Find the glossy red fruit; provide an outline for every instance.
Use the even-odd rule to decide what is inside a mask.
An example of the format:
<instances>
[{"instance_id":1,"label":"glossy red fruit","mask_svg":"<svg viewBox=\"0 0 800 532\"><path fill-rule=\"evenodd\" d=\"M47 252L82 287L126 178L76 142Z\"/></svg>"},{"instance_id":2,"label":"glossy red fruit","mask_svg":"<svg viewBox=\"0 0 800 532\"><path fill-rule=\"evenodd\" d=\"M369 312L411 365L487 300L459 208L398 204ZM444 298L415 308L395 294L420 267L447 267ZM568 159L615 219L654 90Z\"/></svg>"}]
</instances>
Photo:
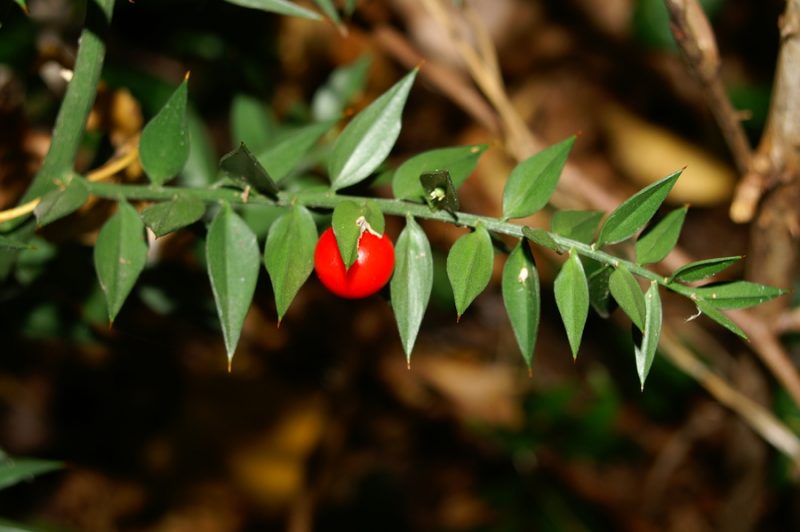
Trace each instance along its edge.
<instances>
[{"instance_id":1,"label":"glossy red fruit","mask_svg":"<svg viewBox=\"0 0 800 532\"><path fill-rule=\"evenodd\" d=\"M335 294L345 298L363 298L378 292L390 279L395 264L394 246L386 234L380 237L366 231L360 237L356 262L347 271L340 254L333 230L329 227L321 236L316 246L314 259L315 271L322 284Z\"/></svg>"}]
</instances>

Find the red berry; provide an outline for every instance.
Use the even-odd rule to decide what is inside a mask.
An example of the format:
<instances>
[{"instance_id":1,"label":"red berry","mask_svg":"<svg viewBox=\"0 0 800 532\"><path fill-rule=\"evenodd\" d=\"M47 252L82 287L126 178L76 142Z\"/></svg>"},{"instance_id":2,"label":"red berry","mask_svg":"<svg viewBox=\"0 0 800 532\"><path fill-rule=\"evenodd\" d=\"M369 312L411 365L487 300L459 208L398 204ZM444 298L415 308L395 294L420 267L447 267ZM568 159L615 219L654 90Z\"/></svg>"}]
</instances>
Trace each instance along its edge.
<instances>
[{"instance_id":1,"label":"red berry","mask_svg":"<svg viewBox=\"0 0 800 532\"><path fill-rule=\"evenodd\" d=\"M353 299L367 297L379 291L390 279L395 261L393 244L386 234L380 237L366 231L360 237L356 262L347 270L340 254L333 230L329 227L321 236L316 246L314 260L316 273L323 285L336 295Z\"/></svg>"}]
</instances>

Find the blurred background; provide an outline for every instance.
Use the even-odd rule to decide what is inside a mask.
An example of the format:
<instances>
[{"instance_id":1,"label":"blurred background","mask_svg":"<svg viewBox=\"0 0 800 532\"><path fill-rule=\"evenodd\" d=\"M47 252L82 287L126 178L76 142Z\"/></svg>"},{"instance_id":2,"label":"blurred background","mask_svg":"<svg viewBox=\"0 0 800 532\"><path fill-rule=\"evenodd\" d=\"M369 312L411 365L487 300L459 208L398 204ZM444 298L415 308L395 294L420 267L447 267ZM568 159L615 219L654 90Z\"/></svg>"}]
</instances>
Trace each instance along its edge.
<instances>
[{"instance_id":1,"label":"blurred background","mask_svg":"<svg viewBox=\"0 0 800 532\"><path fill-rule=\"evenodd\" d=\"M498 254L493 282L458 323L443 266L448 248L464 230L441 223L423 223L437 255L434 291L408 371L386 294L351 302L328 293L312 275L278 328L271 287L263 271L230 374L204 263L204 222L154 242L148 267L111 328L94 272L91 245L114 204L97 201L41 232L0 287L0 446L7 454L65 461L65 468L0 491L0 517L43 529L101 531L343 530L797 530L800 521L793 463L742 420L743 412L800 432L800 409L745 343L704 317L688 322L694 306L665 294L665 312L680 346L670 357L658 355L643 392L636 374L629 322L617 311L607 321L591 313L578 359L573 362L551 292L560 257L536 251L543 286L542 320L531 377L520 356L503 305L498 281L504 258ZM498 216L504 180L515 163L503 116L482 96L446 23L428 11L431 1L359 0L344 26L274 15L213 0L117 1L101 83L77 165L81 172L100 166L136 134L190 70L192 154L178 184L205 185L216 179L218 158L244 139L256 151L300 125L361 109L415 65L424 67L405 108L402 133L383 174L356 192L389 197L388 171L422 150L481 142L490 146L460 193L462 210ZM694 258L751 254L750 226L731 223L728 213L738 173L701 89L679 58L662 0L466 0L473 16L489 34L516 114L543 146L578 134L569 163L578 183L608 195L591 199L562 188L554 200L560 207L610 207L645 185L687 165L669 203L691 206L679 246ZM0 210L15 205L45 155L83 20L79 1L30 0L27 16L12 0L0 4ZM778 20L786 4L778 0L707 0L702 3L717 36L722 62L720 76L754 146L764 130L780 42ZM677 353L711 367L729 390L763 409L728 408L676 359ZM332 74L360 62L342 109L325 107ZM308 153L295 180L324 180L320 166L335 130ZM262 241L277 211L263 207L242 213ZM796 361L798 337L788 329L779 339ZM549 227L549 210L524 222ZM403 220L387 219L387 231L396 238ZM119 179L140 180L141 170L131 166ZM740 265L726 276L751 274ZM318 223L324 228L330 213L319 212Z\"/></svg>"}]
</instances>

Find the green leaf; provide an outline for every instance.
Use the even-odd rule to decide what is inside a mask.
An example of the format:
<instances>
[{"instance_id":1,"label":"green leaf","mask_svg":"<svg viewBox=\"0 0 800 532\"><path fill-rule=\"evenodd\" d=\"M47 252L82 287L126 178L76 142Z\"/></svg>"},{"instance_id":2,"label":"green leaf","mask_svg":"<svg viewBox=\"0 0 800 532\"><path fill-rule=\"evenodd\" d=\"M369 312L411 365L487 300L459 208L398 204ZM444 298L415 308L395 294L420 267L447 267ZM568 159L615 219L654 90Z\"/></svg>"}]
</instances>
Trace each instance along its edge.
<instances>
[{"instance_id":1,"label":"green leaf","mask_svg":"<svg viewBox=\"0 0 800 532\"><path fill-rule=\"evenodd\" d=\"M640 380L642 391L647 376L651 368L657 349L660 337L662 322L662 307L658 289L658 284L653 280L644 297L645 301L645 323L642 340L640 346L635 346L635 354L637 370Z\"/></svg>"},{"instance_id":2,"label":"green leaf","mask_svg":"<svg viewBox=\"0 0 800 532\"><path fill-rule=\"evenodd\" d=\"M366 55L348 65L335 69L326 82L315 93L312 99L311 108L314 119L318 121L337 119L341 116L345 109L363 90L367 80L367 76L372 60L370 56Z\"/></svg>"},{"instance_id":3,"label":"green leaf","mask_svg":"<svg viewBox=\"0 0 800 532\"><path fill-rule=\"evenodd\" d=\"M139 146L141 163L152 184L161 185L178 174L184 166L189 156L190 144L188 136L187 111L188 79L185 79L172 94L158 113L147 123L141 134Z\"/></svg>"},{"instance_id":4,"label":"green leaf","mask_svg":"<svg viewBox=\"0 0 800 532\"><path fill-rule=\"evenodd\" d=\"M0 529L4 532L49 532L51 529L42 529L41 527L34 525L24 524L0 518Z\"/></svg>"},{"instance_id":5,"label":"green leaf","mask_svg":"<svg viewBox=\"0 0 800 532\"><path fill-rule=\"evenodd\" d=\"M480 157L486 149L487 144L473 145L436 149L421 153L407 160L397 168L393 178L392 185L393 193L396 198L418 201L425 197L425 191L420 182L420 176L424 173L439 170L448 170L452 179L454 187L458 188L473 172Z\"/></svg>"},{"instance_id":6,"label":"green leaf","mask_svg":"<svg viewBox=\"0 0 800 532\"><path fill-rule=\"evenodd\" d=\"M218 168L218 157L205 125L201 119L190 108L187 117L187 121L190 143L189 156L179 176L177 185L181 186L201 188L209 185L216 179Z\"/></svg>"},{"instance_id":7,"label":"green leaf","mask_svg":"<svg viewBox=\"0 0 800 532\"><path fill-rule=\"evenodd\" d=\"M345 0L345 5L344 10L348 17L352 15L355 10L357 3L358 0Z\"/></svg>"},{"instance_id":8,"label":"green leaf","mask_svg":"<svg viewBox=\"0 0 800 532\"><path fill-rule=\"evenodd\" d=\"M28 244L35 234L36 230L35 220L32 218L28 218L8 232L2 235L8 244L4 246L0 244L0 281L4 281L14 269L16 263L21 253L27 251L23 249L18 249L15 243L24 245Z\"/></svg>"},{"instance_id":9,"label":"green leaf","mask_svg":"<svg viewBox=\"0 0 800 532\"><path fill-rule=\"evenodd\" d=\"M231 109L231 126L232 146L239 146L242 142L255 152L260 152L268 148L271 144L276 132L275 118L266 109L263 102L258 99L246 94L236 94L232 102Z\"/></svg>"},{"instance_id":10,"label":"green leaf","mask_svg":"<svg viewBox=\"0 0 800 532\"><path fill-rule=\"evenodd\" d=\"M331 0L314 0L314 2L325 14L335 25L339 26L341 22L338 11Z\"/></svg>"},{"instance_id":11,"label":"green leaf","mask_svg":"<svg viewBox=\"0 0 800 532\"><path fill-rule=\"evenodd\" d=\"M226 2L248 8L256 9L288 16L293 16L315 20L319 20L322 18L315 12L307 9L287 0L225 0Z\"/></svg>"},{"instance_id":12,"label":"green leaf","mask_svg":"<svg viewBox=\"0 0 800 532\"><path fill-rule=\"evenodd\" d=\"M57 470L63 468L63 463L55 461L23 458L11 458L5 457L0 463L0 489L4 489L42 474Z\"/></svg>"},{"instance_id":13,"label":"green leaf","mask_svg":"<svg viewBox=\"0 0 800 532\"><path fill-rule=\"evenodd\" d=\"M450 174L446 169L429 173L423 173L420 177L420 182L425 192L425 200L432 209L437 210L444 210L454 214L459 208L459 201Z\"/></svg>"},{"instance_id":14,"label":"green leaf","mask_svg":"<svg viewBox=\"0 0 800 532\"><path fill-rule=\"evenodd\" d=\"M286 208L267 204L251 202L247 204L238 206L237 212L254 233L259 241L263 240L267 237L269 229L276 220L286 212Z\"/></svg>"},{"instance_id":15,"label":"green leaf","mask_svg":"<svg viewBox=\"0 0 800 532\"><path fill-rule=\"evenodd\" d=\"M274 291L278 321L280 322L294 298L313 270L315 246L318 236L315 222L310 212L304 206L293 206L290 211L282 216L272 224L267 237L264 254L264 263L271 280Z\"/></svg>"},{"instance_id":16,"label":"green leaf","mask_svg":"<svg viewBox=\"0 0 800 532\"><path fill-rule=\"evenodd\" d=\"M745 308L755 306L785 294L784 290L747 281L733 281L723 283L706 285L695 289L696 296L707 301L716 307L722 309L728 309Z\"/></svg>"},{"instance_id":17,"label":"green leaf","mask_svg":"<svg viewBox=\"0 0 800 532\"><path fill-rule=\"evenodd\" d=\"M349 269L358 257L358 243L364 230L363 222L366 221L376 233L383 234L385 222L382 211L371 201L357 202L348 200L338 203L334 210L332 218L332 226L341 255L346 268Z\"/></svg>"},{"instance_id":18,"label":"green leaf","mask_svg":"<svg viewBox=\"0 0 800 532\"><path fill-rule=\"evenodd\" d=\"M98 235L94 250L94 263L100 285L106 298L109 321L113 322L115 318L144 268L146 261L148 247L144 238L144 226L136 210L128 202L120 201L116 212L105 224Z\"/></svg>"},{"instance_id":19,"label":"green leaf","mask_svg":"<svg viewBox=\"0 0 800 532\"><path fill-rule=\"evenodd\" d=\"M29 11L28 12L27 0L14 0L15 4L16 3L27 15Z\"/></svg>"},{"instance_id":20,"label":"green leaf","mask_svg":"<svg viewBox=\"0 0 800 532\"><path fill-rule=\"evenodd\" d=\"M599 246L620 242L629 238L648 223L666 198L682 171L678 171L646 187L626 200L613 211L602 226L597 244Z\"/></svg>"},{"instance_id":21,"label":"green leaf","mask_svg":"<svg viewBox=\"0 0 800 532\"><path fill-rule=\"evenodd\" d=\"M702 280L715 275L724 270L741 259L741 256L726 257L707 259L693 262L685 265L677 269L669 279L670 282L675 281L689 282Z\"/></svg>"},{"instance_id":22,"label":"green leaf","mask_svg":"<svg viewBox=\"0 0 800 532\"><path fill-rule=\"evenodd\" d=\"M401 128L401 116L409 92L417 73L416 68L402 79L357 115L344 129L333 148L328 161L328 169L332 187L336 190L356 184L367 177L385 160L395 143Z\"/></svg>"},{"instance_id":23,"label":"green leaf","mask_svg":"<svg viewBox=\"0 0 800 532\"><path fill-rule=\"evenodd\" d=\"M609 289L614 298L636 327L643 331L645 326L645 298L639 284L633 275L623 266L618 266L610 276L609 281Z\"/></svg>"},{"instance_id":24,"label":"green leaf","mask_svg":"<svg viewBox=\"0 0 800 532\"><path fill-rule=\"evenodd\" d=\"M555 281L554 288L556 303L566 330L573 357L576 359L588 313L589 305L589 298L588 285L583 267L579 257L575 250L570 250L569 258L564 264Z\"/></svg>"},{"instance_id":25,"label":"green leaf","mask_svg":"<svg viewBox=\"0 0 800 532\"><path fill-rule=\"evenodd\" d=\"M258 154L257 158L259 162L275 180L280 181L290 173L320 138L324 134L331 128L335 120L308 125L291 132L272 146Z\"/></svg>"},{"instance_id":26,"label":"green leaf","mask_svg":"<svg viewBox=\"0 0 800 532\"><path fill-rule=\"evenodd\" d=\"M229 364L229 368L239 339L243 324L254 294L259 269L260 255L256 237L242 219L226 203L220 209L212 221L208 230L206 245L206 260L213 293L223 333Z\"/></svg>"},{"instance_id":27,"label":"green leaf","mask_svg":"<svg viewBox=\"0 0 800 532\"><path fill-rule=\"evenodd\" d=\"M259 192L273 198L277 197L279 190L276 184L265 169L253 155L243 142L237 149L223 156L220 162L220 169L232 178L243 181L247 185L251 186Z\"/></svg>"},{"instance_id":28,"label":"green leaf","mask_svg":"<svg viewBox=\"0 0 800 532\"><path fill-rule=\"evenodd\" d=\"M600 211L562 210L556 212L553 216L551 222L551 230L555 233L570 239L589 244L593 239L604 213Z\"/></svg>"},{"instance_id":29,"label":"green leaf","mask_svg":"<svg viewBox=\"0 0 800 532\"><path fill-rule=\"evenodd\" d=\"M696 300L695 303L699 311L701 312L711 319L745 340L748 340L747 336L741 328L737 325L721 311L712 304L702 300Z\"/></svg>"},{"instance_id":30,"label":"green leaf","mask_svg":"<svg viewBox=\"0 0 800 532\"><path fill-rule=\"evenodd\" d=\"M502 280L502 291L504 304L522 355L529 369L532 367L533 355L537 337L540 315L540 291L539 278L532 254L526 241L522 240L511 253L506 261L503 271Z\"/></svg>"},{"instance_id":31,"label":"green leaf","mask_svg":"<svg viewBox=\"0 0 800 532\"><path fill-rule=\"evenodd\" d=\"M503 215L506 219L525 217L538 211L546 205L556 188L559 178L575 140L575 136L571 136L563 141L544 149L518 164L512 171L505 186L503 197Z\"/></svg>"},{"instance_id":32,"label":"green leaf","mask_svg":"<svg viewBox=\"0 0 800 532\"><path fill-rule=\"evenodd\" d=\"M600 317L608 318L616 307L610 291L610 276L614 269L609 266L585 257L585 270L589 291L589 297L591 306Z\"/></svg>"},{"instance_id":33,"label":"green leaf","mask_svg":"<svg viewBox=\"0 0 800 532\"><path fill-rule=\"evenodd\" d=\"M155 204L141 211L141 217L145 224L159 237L192 224L200 219L205 212L205 205L203 201L194 198L179 196L172 200Z\"/></svg>"},{"instance_id":34,"label":"green leaf","mask_svg":"<svg viewBox=\"0 0 800 532\"><path fill-rule=\"evenodd\" d=\"M390 284L391 301L402 345L409 365L411 355L425 311L429 302L433 284L433 257L430 245L425 233L411 216L407 216L405 227L398 238L395 250L396 254L395 270Z\"/></svg>"},{"instance_id":35,"label":"green leaf","mask_svg":"<svg viewBox=\"0 0 800 532\"><path fill-rule=\"evenodd\" d=\"M20 202L24 203L41 196L56 187L54 181L58 178L63 178L72 173L79 150L84 145L86 121L93 106L103 65L106 37L97 29L109 27L113 12L114 0L94 0L87 11L91 16L89 23L84 27L78 40L79 44L72 71L73 75L60 102L59 109L47 154ZM12 39L11 32L16 30L3 31L1 48L6 52ZM17 27L24 34L30 34L31 30L22 26ZM15 225L23 222L24 218L13 221ZM0 265L0 278L6 268ZM0 263L5 262L0 257Z\"/></svg>"},{"instance_id":36,"label":"green leaf","mask_svg":"<svg viewBox=\"0 0 800 532\"><path fill-rule=\"evenodd\" d=\"M635 245L636 261L639 264L649 264L659 262L665 258L676 245L689 207L683 207L672 211L638 239Z\"/></svg>"},{"instance_id":37,"label":"green leaf","mask_svg":"<svg viewBox=\"0 0 800 532\"><path fill-rule=\"evenodd\" d=\"M458 318L462 315L472 302L486 287L490 281L493 267L494 256L491 238L487 230L480 224L474 231L464 235L458 239L452 247L447 258L447 272L453 291Z\"/></svg>"},{"instance_id":38,"label":"green leaf","mask_svg":"<svg viewBox=\"0 0 800 532\"><path fill-rule=\"evenodd\" d=\"M83 178L73 173L66 181L63 186L51 191L44 195L34 211L39 226L43 226L75 212L88 201L89 191Z\"/></svg>"},{"instance_id":39,"label":"green leaf","mask_svg":"<svg viewBox=\"0 0 800 532\"><path fill-rule=\"evenodd\" d=\"M526 238L540 246L550 249L560 254L564 252L565 248L556 242L549 233L539 228L535 228L524 226L522 229L522 233Z\"/></svg>"},{"instance_id":40,"label":"green leaf","mask_svg":"<svg viewBox=\"0 0 800 532\"><path fill-rule=\"evenodd\" d=\"M0 235L0 249L15 250L22 250L31 248L31 244Z\"/></svg>"}]
</instances>

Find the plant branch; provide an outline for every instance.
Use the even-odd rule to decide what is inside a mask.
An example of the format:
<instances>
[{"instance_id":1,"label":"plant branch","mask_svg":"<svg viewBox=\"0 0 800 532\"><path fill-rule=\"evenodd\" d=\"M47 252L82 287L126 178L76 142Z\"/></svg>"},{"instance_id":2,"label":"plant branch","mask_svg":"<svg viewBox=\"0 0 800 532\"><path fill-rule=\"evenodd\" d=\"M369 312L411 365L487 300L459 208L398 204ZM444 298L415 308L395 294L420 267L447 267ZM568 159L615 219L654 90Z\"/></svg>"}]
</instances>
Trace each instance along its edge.
<instances>
[{"instance_id":1,"label":"plant branch","mask_svg":"<svg viewBox=\"0 0 800 532\"><path fill-rule=\"evenodd\" d=\"M800 332L800 307L795 307L795 308L788 310L779 316L774 326L774 331L778 334L790 333L795 332Z\"/></svg>"},{"instance_id":2,"label":"plant branch","mask_svg":"<svg viewBox=\"0 0 800 532\"><path fill-rule=\"evenodd\" d=\"M787 0L786 8L780 20L781 42L767 123L750 170L738 186L731 207L731 216L734 221L745 222L753 220L758 202L766 191L777 184L797 180L797 176L800 171L800 154L798 150L798 139L800 139L800 100L797 96L800 91L800 73L797 68L800 57L800 0Z\"/></svg>"},{"instance_id":3,"label":"plant branch","mask_svg":"<svg viewBox=\"0 0 800 532\"><path fill-rule=\"evenodd\" d=\"M41 201L41 197L37 197L32 200L17 206L6 210L0 211L0 223L2 223L26 216L32 213Z\"/></svg>"},{"instance_id":4,"label":"plant branch","mask_svg":"<svg viewBox=\"0 0 800 532\"><path fill-rule=\"evenodd\" d=\"M180 197L199 199L208 202L224 201L236 204L250 204L288 207L297 204L313 208L332 209L343 201L372 201L386 214L404 217L409 216L475 228L480 224L493 233L524 239L523 226L490 217L460 212L452 213L434 210L426 205L398 200L341 195L330 191L316 192L280 193L275 200L256 193L245 196L240 190L227 188L206 189L88 182L90 193L109 199L146 200L155 201L168 200ZM800 440L779 420L761 406L742 394L704 364L674 337L666 323L662 335L663 351L669 360L695 379L722 404L739 413L752 429L790 458L800 468ZM555 242L567 249L573 249L581 255L614 267L623 266L633 273L692 299L693 287L668 282L666 278L641 266L577 241L552 233L547 233Z\"/></svg>"},{"instance_id":5,"label":"plant branch","mask_svg":"<svg viewBox=\"0 0 800 532\"><path fill-rule=\"evenodd\" d=\"M791 396L796 405L800 405L800 376L789 359L788 355L773 334L763 334L769 329L763 317L751 311L736 311L731 317L750 338L753 349ZM497 75L492 68L477 61L467 61L470 74L495 108L505 132L505 143L510 153L520 162L544 146L526 127L516 127L516 124L524 123L514 109L504 90L487 92L486 87L497 89L497 82L486 81ZM612 211L622 201L616 195L587 176L576 165L567 162L558 185L567 195L583 198L586 203L604 211ZM479 57L475 51L469 52L469 44L457 35L453 35L454 19L460 14L451 8L448 12L437 0L425 0L425 5L434 18L458 45L459 50L467 49L465 59ZM676 246L661 264L667 269L672 270L695 259ZM481 20L471 16L467 21L474 26L482 26ZM796 15L794 24L787 22L786 27L800 27L797 21L800 17ZM800 0L791 0L796 12ZM800 117L795 122L800 128ZM797 105L800 100L791 100ZM795 39L800 47L800 39Z\"/></svg>"},{"instance_id":6,"label":"plant branch","mask_svg":"<svg viewBox=\"0 0 800 532\"><path fill-rule=\"evenodd\" d=\"M89 181L100 181L111 177L120 171L125 169L138 160L138 135L128 143L129 148L127 152L123 155L116 159L109 161L101 167L87 173L86 178ZM0 211L0 223L6 222L12 220L31 214L41 201L41 197L37 197L29 201L16 207L6 210Z\"/></svg>"},{"instance_id":7,"label":"plant branch","mask_svg":"<svg viewBox=\"0 0 800 532\"><path fill-rule=\"evenodd\" d=\"M57 116L49 149L41 167L21 201L28 202L41 196L55 187L54 180L66 177L73 169L74 163L83 135L86 121L95 98L97 84L100 78L105 52L105 40L112 15L114 0L87 0L86 5L86 22L80 37L80 41L72 78L68 86Z\"/></svg>"},{"instance_id":8,"label":"plant branch","mask_svg":"<svg viewBox=\"0 0 800 532\"><path fill-rule=\"evenodd\" d=\"M781 44L767 125L758 150L764 159L763 186L760 190L763 195L758 212L751 227L750 254L747 275L754 280L781 286L793 286L797 279L800 256L800 97L800 71L796 68L800 60L800 0L789 0L780 22ZM759 313L772 323L786 309L788 302L784 300L775 302L759 309Z\"/></svg>"},{"instance_id":9,"label":"plant branch","mask_svg":"<svg viewBox=\"0 0 800 532\"><path fill-rule=\"evenodd\" d=\"M112 183L88 182L87 186L92 194L104 198L116 200L120 199L157 201L170 200L180 197L196 199L208 202L224 201L236 204L250 204L288 207L297 204L312 208L332 209L344 201L371 201L385 214L403 217L409 216L475 228L482 224L489 232L524 239L523 226L491 217L462 212L450 212L432 209L425 204L408 202L399 200L343 195L330 191L289 193L281 192L276 200L253 192L246 195L239 190L227 188L215 188L209 189L177 187L157 187L146 185L131 185ZM623 266L633 273L692 299L694 291L691 287L673 282L669 282L668 278L630 261L622 259L587 244L552 233L547 233L557 244L567 250L572 248L581 255L613 267Z\"/></svg>"},{"instance_id":10,"label":"plant branch","mask_svg":"<svg viewBox=\"0 0 800 532\"><path fill-rule=\"evenodd\" d=\"M769 333L769 328L763 316L748 310L739 310L730 314L734 322L750 337L753 350L791 396L795 404L800 405L800 376L775 335ZM592 207L607 211L613 210L621 201L614 193L587 176L576 166L567 162L558 185L568 195L581 198ZM511 127L508 122L509 108L505 102L510 102L508 95L495 92L490 95L484 92L494 106L500 120L504 124L505 142L510 153L520 162L542 147L543 143L527 129ZM680 248L676 247L662 262L662 266L668 270L674 270L682 265L693 261L693 258ZM485 84L477 81L492 76L491 68L473 63L469 72L483 90ZM453 26L452 18L460 15L454 10L450 10L448 16L436 16L435 19L444 29ZM425 0L425 6L435 13L441 13L444 8L437 5L437 0ZM799 0L792 0L787 12L794 6L792 13L796 13ZM481 21L473 17L468 20L474 25L481 25ZM480 116L472 113L474 117L480 121ZM500 107L507 110L503 113L499 112ZM514 122L521 120L515 111L517 117ZM446 33L455 39L450 31ZM436 84L436 79L431 79L432 83ZM668 323L663 330L668 331ZM800 118L795 122L800 125ZM489 127L484 121L483 126ZM470 56L478 55L473 52ZM498 98L505 101L499 102Z\"/></svg>"},{"instance_id":11,"label":"plant branch","mask_svg":"<svg viewBox=\"0 0 800 532\"><path fill-rule=\"evenodd\" d=\"M725 138L740 174L745 175L750 171L752 155L751 147L741 123L741 114L734 109L727 95L719 74L720 68L720 60L715 37L708 20L697 0L664 0L670 16L672 32L682 56L689 70L701 87L710 108Z\"/></svg>"}]
</instances>

